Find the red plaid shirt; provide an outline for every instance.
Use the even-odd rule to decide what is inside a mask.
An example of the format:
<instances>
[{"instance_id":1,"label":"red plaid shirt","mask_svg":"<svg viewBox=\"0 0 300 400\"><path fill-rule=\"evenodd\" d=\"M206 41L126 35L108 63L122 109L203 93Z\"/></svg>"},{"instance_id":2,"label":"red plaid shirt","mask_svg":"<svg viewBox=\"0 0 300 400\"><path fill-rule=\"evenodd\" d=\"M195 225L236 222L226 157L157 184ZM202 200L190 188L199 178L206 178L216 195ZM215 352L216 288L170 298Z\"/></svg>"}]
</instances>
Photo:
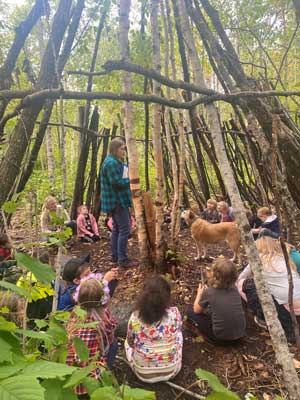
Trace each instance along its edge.
<instances>
[{"instance_id":1,"label":"red plaid shirt","mask_svg":"<svg viewBox=\"0 0 300 400\"><path fill-rule=\"evenodd\" d=\"M74 328L75 323L83 323L74 317L67 326L69 336L68 355L66 360L66 364L83 368L89 365L93 361L98 366L90 372L90 376L95 379L100 379L100 365L106 365L107 359L107 351L103 354L103 347L108 350L114 339L114 331L118 323L117 319L112 316L108 308L104 308L102 327L103 333L100 338L101 330L96 327ZM89 350L89 357L88 361L81 361L77 355L75 349L72 339L73 336L79 337L86 345ZM82 384L81 384L74 389L76 394L85 394L88 392ZM95 320L89 317L83 322L85 323L95 322ZM95 357L98 352L98 357L95 361Z\"/></svg>"}]
</instances>

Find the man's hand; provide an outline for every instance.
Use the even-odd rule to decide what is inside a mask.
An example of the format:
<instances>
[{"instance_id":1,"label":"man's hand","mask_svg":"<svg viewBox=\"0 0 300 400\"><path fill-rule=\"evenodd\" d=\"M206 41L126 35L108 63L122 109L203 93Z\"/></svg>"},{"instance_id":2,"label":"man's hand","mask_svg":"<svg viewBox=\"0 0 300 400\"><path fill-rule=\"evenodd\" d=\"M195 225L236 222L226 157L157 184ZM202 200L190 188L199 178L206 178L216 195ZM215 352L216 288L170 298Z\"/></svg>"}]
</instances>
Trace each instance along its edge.
<instances>
[{"instance_id":1,"label":"man's hand","mask_svg":"<svg viewBox=\"0 0 300 400\"><path fill-rule=\"evenodd\" d=\"M104 276L104 281L105 279L108 283L109 282L114 279L117 279L118 277L119 268L112 268L111 270L107 272Z\"/></svg>"}]
</instances>

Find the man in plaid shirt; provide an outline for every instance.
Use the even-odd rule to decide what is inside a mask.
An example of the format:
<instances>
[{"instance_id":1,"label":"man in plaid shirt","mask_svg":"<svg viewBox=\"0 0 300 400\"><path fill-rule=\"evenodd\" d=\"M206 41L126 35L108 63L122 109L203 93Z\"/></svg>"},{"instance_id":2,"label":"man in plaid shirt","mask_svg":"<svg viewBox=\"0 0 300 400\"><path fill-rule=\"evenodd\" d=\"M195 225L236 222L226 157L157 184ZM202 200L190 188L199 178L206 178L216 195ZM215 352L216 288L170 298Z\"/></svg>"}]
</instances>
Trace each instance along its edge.
<instances>
[{"instance_id":1,"label":"man in plaid shirt","mask_svg":"<svg viewBox=\"0 0 300 400\"><path fill-rule=\"evenodd\" d=\"M115 138L110 143L109 150L109 154L104 161L101 170L101 211L112 215L113 224L111 238L111 244L112 260L122 266L127 268L130 264L127 253L128 239L130 232L130 218L129 207L133 207L132 200L132 195L130 189L130 181L128 175L128 167L122 162L126 155L126 145L121 139Z\"/></svg>"}]
</instances>

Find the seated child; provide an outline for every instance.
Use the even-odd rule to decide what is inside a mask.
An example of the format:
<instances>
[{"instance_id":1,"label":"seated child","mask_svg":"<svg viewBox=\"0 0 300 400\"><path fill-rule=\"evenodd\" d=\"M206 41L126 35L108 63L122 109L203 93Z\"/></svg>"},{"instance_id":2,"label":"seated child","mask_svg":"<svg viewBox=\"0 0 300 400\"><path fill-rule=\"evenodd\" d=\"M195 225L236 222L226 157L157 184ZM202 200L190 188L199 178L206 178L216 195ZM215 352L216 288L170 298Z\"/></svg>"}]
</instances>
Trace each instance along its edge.
<instances>
[{"instance_id":1,"label":"seated child","mask_svg":"<svg viewBox=\"0 0 300 400\"><path fill-rule=\"evenodd\" d=\"M129 318L127 336L125 343L126 356L130 364L133 371L139 379L145 382L153 382L166 381L172 378L180 371L182 363L182 322L180 313L177 307L170 307L171 290L168 282L162 277L156 276L147 280L136 302L135 310Z\"/></svg>"},{"instance_id":2,"label":"seated child","mask_svg":"<svg viewBox=\"0 0 300 400\"><path fill-rule=\"evenodd\" d=\"M108 298L107 294L108 290L107 285L100 280L93 278L93 273L91 276L84 278L77 289L75 298L80 308L86 311L86 316L83 320L79 318L76 312L72 312L70 321L67 325L68 339L69 337L68 352L66 362L69 365L84 368L94 363L95 367L90 373L90 376L98 381L101 375L100 365L107 366L110 370L117 352L117 342L114 336L114 331L118 322L111 314L107 304ZM80 338L85 344L89 350L88 360L82 362L76 352L76 347L73 341L74 337ZM75 388L76 395L85 395L87 392L86 388L81 384ZM78 324L87 324L92 322L97 322L97 326L78 327Z\"/></svg>"},{"instance_id":3,"label":"seated child","mask_svg":"<svg viewBox=\"0 0 300 400\"><path fill-rule=\"evenodd\" d=\"M252 231L253 234L258 234L258 239L262 236L269 236L275 239L279 238L279 221L277 216L273 214L269 207L262 207L258 209L257 215L258 217L262 222L261 226L258 228L253 228Z\"/></svg>"},{"instance_id":4,"label":"seated child","mask_svg":"<svg viewBox=\"0 0 300 400\"><path fill-rule=\"evenodd\" d=\"M71 220L67 212L62 206L58 204L57 200L52 196L48 196L45 200L42 208L41 219L41 229L42 235L41 239L44 241L48 241L49 234L58 230L60 227L55 224L52 217L51 213L56 213L57 217L65 220L64 225L71 228L73 235L76 234L76 222Z\"/></svg>"},{"instance_id":5,"label":"seated child","mask_svg":"<svg viewBox=\"0 0 300 400\"><path fill-rule=\"evenodd\" d=\"M80 258L75 258L68 261L64 267L62 276L63 282L60 286L58 297L58 303L57 310L69 311L73 309L76 303L74 297L75 291L83 278L89 275L91 272L89 263L90 259L90 255ZM102 274L98 274L107 282L110 292L111 298L117 285L118 268L114 268L109 271L102 277Z\"/></svg>"},{"instance_id":6,"label":"seated child","mask_svg":"<svg viewBox=\"0 0 300 400\"><path fill-rule=\"evenodd\" d=\"M193 309L188 310L187 314L187 318L193 322L201 333L210 340L216 343L223 344L237 340L241 338L245 335L246 322L240 296L235 284L237 276L237 269L233 262L228 259L222 258L218 258L213 265L208 281L208 288L200 283L194 303Z\"/></svg>"},{"instance_id":7,"label":"seated child","mask_svg":"<svg viewBox=\"0 0 300 400\"><path fill-rule=\"evenodd\" d=\"M294 333L289 308L289 285L286 264L279 241L267 236L264 236L256 240L257 251L258 250L263 269L263 274L268 288L271 294L278 313L278 317L289 340L294 340ZM241 296L247 302L249 307L253 313L256 324L263 328L267 329L263 312L257 293L255 284L249 264L240 275L237 282L237 286ZM300 322L300 278L296 271L294 263L290 260L294 288L293 289L293 303L298 322Z\"/></svg>"},{"instance_id":8,"label":"seated child","mask_svg":"<svg viewBox=\"0 0 300 400\"><path fill-rule=\"evenodd\" d=\"M206 220L211 223L216 224L214 223L218 223L222 220L221 219L219 212L217 210L217 201L213 199L208 199L207 202L207 208L203 211L202 216L203 219Z\"/></svg>"},{"instance_id":9,"label":"seated child","mask_svg":"<svg viewBox=\"0 0 300 400\"><path fill-rule=\"evenodd\" d=\"M3 233L0 233L0 272L2 272L7 268L11 266L16 265L16 261L11 259L12 257L12 245L9 238L7 234Z\"/></svg>"},{"instance_id":10,"label":"seated child","mask_svg":"<svg viewBox=\"0 0 300 400\"><path fill-rule=\"evenodd\" d=\"M220 201L217 206L217 208L219 212L221 215L221 222L232 222L234 221L234 217L233 208L228 205L229 204L224 201Z\"/></svg>"},{"instance_id":11,"label":"seated child","mask_svg":"<svg viewBox=\"0 0 300 400\"><path fill-rule=\"evenodd\" d=\"M77 236L81 241L86 242L95 242L100 240L100 238L97 223L95 218L89 211L86 205L82 205L78 207L77 228Z\"/></svg>"}]
</instances>

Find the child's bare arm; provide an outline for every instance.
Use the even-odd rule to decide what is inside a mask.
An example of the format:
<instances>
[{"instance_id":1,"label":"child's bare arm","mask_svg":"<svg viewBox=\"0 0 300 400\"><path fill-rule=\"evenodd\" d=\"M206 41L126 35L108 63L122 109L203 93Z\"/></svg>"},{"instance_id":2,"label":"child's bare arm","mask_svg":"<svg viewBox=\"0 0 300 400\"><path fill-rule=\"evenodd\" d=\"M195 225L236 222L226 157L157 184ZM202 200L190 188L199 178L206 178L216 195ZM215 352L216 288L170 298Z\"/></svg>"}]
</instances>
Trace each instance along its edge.
<instances>
[{"instance_id":1,"label":"child's bare arm","mask_svg":"<svg viewBox=\"0 0 300 400\"><path fill-rule=\"evenodd\" d=\"M201 283L200 283L198 288L196 297L194 303L193 307L193 311L198 314L202 313L203 311L203 307L199 304L203 290L206 288L206 285L204 285Z\"/></svg>"}]
</instances>

